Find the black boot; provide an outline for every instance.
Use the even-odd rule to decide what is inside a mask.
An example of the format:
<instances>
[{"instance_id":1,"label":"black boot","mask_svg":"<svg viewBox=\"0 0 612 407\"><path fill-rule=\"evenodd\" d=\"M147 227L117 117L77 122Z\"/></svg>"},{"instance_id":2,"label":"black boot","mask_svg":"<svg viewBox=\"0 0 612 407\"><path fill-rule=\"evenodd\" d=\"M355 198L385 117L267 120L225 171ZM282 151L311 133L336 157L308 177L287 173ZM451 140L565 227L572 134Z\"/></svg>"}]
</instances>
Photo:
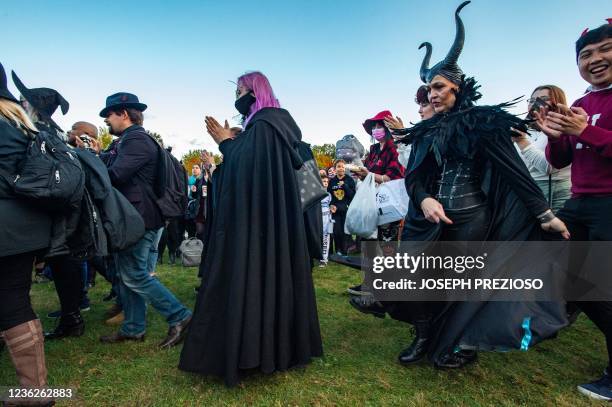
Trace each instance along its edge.
<instances>
[{"instance_id":1,"label":"black boot","mask_svg":"<svg viewBox=\"0 0 612 407\"><path fill-rule=\"evenodd\" d=\"M350 296L349 304L359 311L365 314L370 314L378 318L385 318L386 314L386 310L383 305L378 302L372 301L370 293L370 297L366 296Z\"/></svg>"},{"instance_id":2,"label":"black boot","mask_svg":"<svg viewBox=\"0 0 612 407\"><path fill-rule=\"evenodd\" d=\"M171 251L169 254L169 265L174 265L176 261L176 257L175 253Z\"/></svg>"},{"instance_id":3,"label":"black boot","mask_svg":"<svg viewBox=\"0 0 612 407\"><path fill-rule=\"evenodd\" d=\"M85 326L84 321L81 316L80 312L73 312L61 316L59 323L53 331L44 334L46 340L59 339L66 337L78 337L84 335Z\"/></svg>"},{"instance_id":4,"label":"black boot","mask_svg":"<svg viewBox=\"0 0 612 407\"><path fill-rule=\"evenodd\" d=\"M409 347L402 351L398 357L399 362L404 365L415 363L422 359L427 353L430 340L430 326L429 319L425 321L419 321L415 323L416 335Z\"/></svg>"},{"instance_id":5,"label":"black boot","mask_svg":"<svg viewBox=\"0 0 612 407\"><path fill-rule=\"evenodd\" d=\"M438 369L458 369L476 361L477 359L477 352L473 350L460 350L456 352L451 352L440 356L438 360L434 361L434 367Z\"/></svg>"}]
</instances>

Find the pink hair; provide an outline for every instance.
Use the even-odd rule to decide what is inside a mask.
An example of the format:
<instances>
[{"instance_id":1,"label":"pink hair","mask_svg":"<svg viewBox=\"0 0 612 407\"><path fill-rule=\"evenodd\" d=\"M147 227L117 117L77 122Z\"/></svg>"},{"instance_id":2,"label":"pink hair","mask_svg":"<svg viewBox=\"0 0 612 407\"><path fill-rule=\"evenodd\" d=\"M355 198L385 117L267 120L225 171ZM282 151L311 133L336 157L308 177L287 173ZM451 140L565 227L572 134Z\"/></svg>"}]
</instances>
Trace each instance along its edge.
<instances>
[{"instance_id":1,"label":"pink hair","mask_svg":"<svg viewBox=\"0 0 612 407\"><path fill-rule=\"evenodd\" d=\"M238 86L243 86L249 89L255 96L256 100L250 108L250 112L243 124L243 128L246 128L246 126L254 114L263 108L269 107L280 108L280 104L278 100L275 96L271 86L266 76L260 72L255 71L253 72L249 72L239 77L237 81Z\"/></svg>"}]
</instances>

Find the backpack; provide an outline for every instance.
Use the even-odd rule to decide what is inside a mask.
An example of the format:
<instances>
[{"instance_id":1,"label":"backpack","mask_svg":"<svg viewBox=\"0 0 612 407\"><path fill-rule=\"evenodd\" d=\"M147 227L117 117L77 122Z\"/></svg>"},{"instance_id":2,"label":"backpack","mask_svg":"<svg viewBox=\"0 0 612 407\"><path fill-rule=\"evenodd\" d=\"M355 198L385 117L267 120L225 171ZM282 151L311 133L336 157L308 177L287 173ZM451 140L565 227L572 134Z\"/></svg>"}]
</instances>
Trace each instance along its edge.
<instances>
[{"instance_id":1,"label":"backpack","mask_svg":"<svg viewBox=\"0 0 612 407\"><path fill-rule=\"evenodd\" d=\"M78 207L82 198L85 184L85 177L81 164L76 155L59 137L44 131L37 134L31 134L32 139L29 144L24 158L18 167L17 174L13 174L11 182L14 192L18 195L32 200L47 210L64 210L70 207Z\"/></svg>"},{"instance_id":2,"label":"backpack","mask_svg":"<svg viewBox=\"0 0 612 407\"><path fill-rule=\"evenodd\" d=\"M106 166L101 160L89 151L76 149L76 152L87 175L86 192L92 202L83 207L92 219L94 243L95 253L101 252L105 249L109 252L116 252L126 249L140 240L145 232L144 222L140 214L128 200L116 189L112 187ZM98 236L101 230L105 236Z\"/></svg>"},{"instance_id":3,"label":"backpack","mask_svg":"<svg viewBox=\"0 0 612 407\"><path fill-rule=\"evenodd\" d=\"M188 188L188 179L186 170L180 162L168 151L160 146L154 138L149 135L155 142L158 147L158 163L154 191L156 203L161 212L164 219L179 218L183 218L186 212L188 200L187 194Z\"/></svg>"},{"instance_id":4,"label":"backpack","mask_svg":"<svg viewBox=\"0 0 612 407\"><path fill-rule=\"evenodd\" d=\"M181 253L181 262L183 266L188 267L198 266L201 261L203 249L203 242L195 237L183 241L180 246L179 249Z\"/></svg>"},{"instance_id":5,"label":"backpack","mask_svg":"<svg viewBox=\"0 0 612 407\"><path fill-rule=\"evenodd\" d=\"M103 201L99 203L99 211L104 229L108 238L108 248L109 252L118 252L127 249L139 241L145 233L145 225L141 215L129 201L118 190L113 187L108 195Z\"/></svg>"},{"instance_id":6,"label":"backpack","mask_svg":"<svg viewBox=\"0 0 612 407\"><path fill-rule=\"evenodd\" d=\"M72 255L78 258L88 259L94 257L103 257L108 255L108 243L99 210L86 187L84 193L80 213L79 225L77 230L68 240L68 246L70 247Z\"/></svg>"}]
</instances>

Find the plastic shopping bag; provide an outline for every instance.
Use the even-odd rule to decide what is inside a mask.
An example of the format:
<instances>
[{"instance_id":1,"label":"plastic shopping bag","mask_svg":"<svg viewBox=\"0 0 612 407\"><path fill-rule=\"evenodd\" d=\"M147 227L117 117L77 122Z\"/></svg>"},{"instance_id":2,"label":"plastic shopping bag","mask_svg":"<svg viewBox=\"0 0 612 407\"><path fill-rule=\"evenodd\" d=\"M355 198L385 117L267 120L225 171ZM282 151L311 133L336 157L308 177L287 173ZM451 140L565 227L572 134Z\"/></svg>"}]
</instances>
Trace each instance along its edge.
<instances>
[{"instance_id":1,"label":"plastic shopping bag","mask_svg":"<svg viewBox=\"0 0 612 407\"><path fill-rule=\"evenodd\" d=\"M404 179L395 180L386 182L380 185L377 191L377 198L376 196L378 215L378 225L382 225L404 219L408 211L409 198L405 186Z\"/></svg>"},{"instance_id":2,"label":"plastic shopping bag","mask_svg":"<svg viewBox=\"0 0 612 407\"><path fill-rule=\"evenodd\" d=\"M376 200L376 185L372 173L369 173L361 184L354 197L348 209L345 222L345 233L358 235L364 238L371 238L376 236L378 221L378 216Z\"/></svg>"}]
</instances>

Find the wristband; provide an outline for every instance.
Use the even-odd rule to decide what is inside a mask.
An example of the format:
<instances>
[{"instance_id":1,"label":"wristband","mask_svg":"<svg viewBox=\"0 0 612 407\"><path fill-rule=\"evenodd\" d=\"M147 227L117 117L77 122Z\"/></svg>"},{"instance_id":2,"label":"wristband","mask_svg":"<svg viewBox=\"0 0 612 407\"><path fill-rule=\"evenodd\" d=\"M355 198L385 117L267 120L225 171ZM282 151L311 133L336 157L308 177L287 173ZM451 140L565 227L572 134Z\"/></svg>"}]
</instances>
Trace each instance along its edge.
<instances>
[{"instance_id":1,"label":"wristband","mask_svg":"<svg viewBox=\"0 0 612 407\"><path fill-rule=\"evenodd\" d=\"M538 221L542 224L547 223L551 221L556 217L552 211L553 210L548 209L548 210L541 214L537 216Z\"/></svg>"}]
</instances>

